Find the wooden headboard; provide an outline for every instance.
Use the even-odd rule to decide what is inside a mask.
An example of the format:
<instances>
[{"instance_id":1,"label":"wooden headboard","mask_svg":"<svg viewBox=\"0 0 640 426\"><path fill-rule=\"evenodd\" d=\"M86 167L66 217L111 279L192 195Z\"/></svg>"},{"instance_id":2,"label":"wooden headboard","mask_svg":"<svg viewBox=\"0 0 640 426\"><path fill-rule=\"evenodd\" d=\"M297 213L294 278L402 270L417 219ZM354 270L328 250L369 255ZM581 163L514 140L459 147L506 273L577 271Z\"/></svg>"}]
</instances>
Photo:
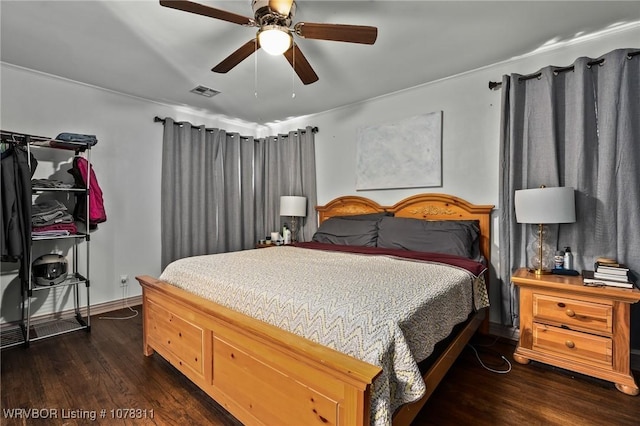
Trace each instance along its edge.
<instances>
[{"instance_id":1,"label":"wooden headboard","mask_svg":"<svg viewBox=\"0 0 640 426\"><path fill-rule=\"evenodd\" d=\"M372 213L387 212L393 213L397 217L403 217L430 220L478 220L480 229L480 251L489 264L491 258L490 241L491 234L490 219L494 205L475 205L465 200L451 195L434 193L426 193L408 197L391 206L382 206L370 199L358 196L345 196L336 198L325 205L316 207L319 223L333 216L343 216Z\"/></svg>"}]
</instances>

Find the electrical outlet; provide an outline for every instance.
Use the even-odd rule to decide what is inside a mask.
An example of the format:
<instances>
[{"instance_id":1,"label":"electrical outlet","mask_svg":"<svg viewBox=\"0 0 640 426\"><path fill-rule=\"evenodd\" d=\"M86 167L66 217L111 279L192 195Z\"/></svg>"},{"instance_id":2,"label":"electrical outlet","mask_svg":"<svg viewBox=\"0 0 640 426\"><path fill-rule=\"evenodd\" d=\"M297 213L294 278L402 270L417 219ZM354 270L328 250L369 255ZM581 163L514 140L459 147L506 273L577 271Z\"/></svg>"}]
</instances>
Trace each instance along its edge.
<instances>
[{"instance_id":1,"label":"electrical outlet","mask_svg":"<svg viewBox=\"0 0 640 426\"><path fill-rule=\"evenodd\" d=\"M121 275L120 278L120 286L122 287L126 287L128 284L128 275Z\"/></svg>"}]
</instances>

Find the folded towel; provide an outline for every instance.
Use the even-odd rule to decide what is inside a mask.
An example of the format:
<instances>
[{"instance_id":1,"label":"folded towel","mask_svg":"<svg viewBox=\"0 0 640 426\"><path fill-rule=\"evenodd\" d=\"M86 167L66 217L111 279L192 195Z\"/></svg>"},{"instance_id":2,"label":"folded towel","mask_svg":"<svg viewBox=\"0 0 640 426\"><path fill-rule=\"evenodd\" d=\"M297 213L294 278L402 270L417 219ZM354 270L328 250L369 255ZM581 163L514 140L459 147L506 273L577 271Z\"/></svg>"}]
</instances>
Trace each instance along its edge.
<instances>
[{"instance_id":1,"label":"folded towel","mask_svg":"<svg viewBox=\"0 0 640 426\"><path fill-rule=\"evenodd\" d=\"M54 199L50 200L40 201L32 205L32 216L36 216L49 214L54 213L59 211L66 212L67 210L66 206L59 201Z\"/></svg>"}]
</instances>

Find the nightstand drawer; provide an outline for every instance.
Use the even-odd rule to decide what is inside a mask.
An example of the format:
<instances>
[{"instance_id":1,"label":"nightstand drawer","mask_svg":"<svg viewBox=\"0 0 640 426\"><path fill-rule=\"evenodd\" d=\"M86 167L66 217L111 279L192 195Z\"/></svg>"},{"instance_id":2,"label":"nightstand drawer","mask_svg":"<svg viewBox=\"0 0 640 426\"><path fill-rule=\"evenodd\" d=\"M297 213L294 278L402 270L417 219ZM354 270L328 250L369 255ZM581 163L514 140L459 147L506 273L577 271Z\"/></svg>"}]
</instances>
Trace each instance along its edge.
<instances>
[{"instance_id":1,"label":"nightstand drawer","mask_svg":"<svg viewBox=\"0 0 640 426\"><path fill-rule=\"evenodd\" d=\"M539 294L533 294L533 314L534 320L539 322L552 321L573 328L602 333L612 334L613 306L609 304L599 303L594 303L562 297L562 298L549 295Z\"/></svg>"},{"instance_id":2,"label":"nightstand drawer","mask_svg":"<svg viewBox=\"0 0 640 426\"><path fill-rule=\"evenodd\" d=\"M571 359L602 367L612 367L612 339L555 327L542 324L533 323L533 349L541 352L545 352L563 356Z\"/></svg>"}]
</instances>

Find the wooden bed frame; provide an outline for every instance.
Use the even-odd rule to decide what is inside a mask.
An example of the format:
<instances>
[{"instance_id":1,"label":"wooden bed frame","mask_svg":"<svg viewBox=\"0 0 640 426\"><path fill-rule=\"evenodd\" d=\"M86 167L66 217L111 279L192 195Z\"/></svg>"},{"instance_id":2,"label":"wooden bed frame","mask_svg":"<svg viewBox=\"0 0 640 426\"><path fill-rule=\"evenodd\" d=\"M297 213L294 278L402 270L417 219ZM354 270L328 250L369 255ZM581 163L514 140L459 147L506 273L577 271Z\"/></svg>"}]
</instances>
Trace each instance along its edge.
<instances>
[{"instance_id":1,"label":"wooden bed frame","mask_svg":"<svg viewBox=\"0 0 640 426\"><path fill-rule=\"evenodd\" d=\"M143 290L143 346L146 357L158 353L244 424L285 425L370 425L370 385L381 371L380 367L372 365L194 295L150 276L137 276ZM481 231L480 250L489 263L490 257L490 216L493 206L472 204L459 198L443 194L420 194L405 199L388 208L364 197L343 196L317 208L319 223L331 217L388 211L399 217L409 217L430 220L478 220ZM393 425L409 425L469 340L483 322L488 325L488 309L484 309L470 319L424 375L427 391L419 401L401 407L394 415Z\"/></svg>"}]
</instances>

